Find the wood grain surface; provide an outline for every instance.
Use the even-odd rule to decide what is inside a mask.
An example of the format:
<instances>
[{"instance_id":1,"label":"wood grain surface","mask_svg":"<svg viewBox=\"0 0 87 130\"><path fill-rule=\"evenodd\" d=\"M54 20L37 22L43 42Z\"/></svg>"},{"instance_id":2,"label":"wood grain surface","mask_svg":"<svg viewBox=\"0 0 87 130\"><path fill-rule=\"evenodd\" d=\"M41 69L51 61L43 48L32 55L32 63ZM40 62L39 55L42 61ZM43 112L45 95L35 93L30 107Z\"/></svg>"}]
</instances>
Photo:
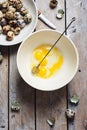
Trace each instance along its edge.
<instances>
[{"instance_id":1,"label":"wood grain surface","mask_svg":"<svg viewBox=\"0 0 87 130\"><path fill-rule=\"evenodd\" d=\"M10 68L9 72L10 70L9 79L9 103L10 101L9 110L9 129L12 130L34 130L35 128L35 114L34 93L35 90L25 83L21 78L18 72L16 62L16 56L18 48L18 46L14 46L16 47L10 47ZM11 104L15 101L19 102L21 107L19 112L12 112L11 109Z\"/></svg>"},{"instance_id":2,"label":"wood grain surface","mask_svg":"<svg viewBox=\"0 0 87 130\"><path fill-rule=\"evenodd\" d=\"M52 92L48 92L36 90L25 83L18 73L16 61L17 51L19 47L19 45L14 46L10 47L4 47L0 46L0 50L2 53L4 57L3 61L0 65L0 130L86 130L87 128L84 128L83 123L85 119L87 122L87 67L87 43L86 45L87 37L86 33L87 31L87 0L58 0L58 4L57 8L53 9L50 9L49 4L50 0L36 0L36 4L38 9L42 12L42 14L46 16L52 23L56 25L58 31L62 32L63 31L70 21L72 17L76 17L76 20L66 33L72 40L75 44L78 50L79 54L79 66L78 71L76 75L72 81L66 86L61 89ZM65 112L66 108L74 109L76 113L75 118L73 121L67 120L65 116ZM20 103L20 111L18 112L14 112L11 110L11 106L14 101L16 101ZM43 29L46 29L50 28L41 21L39 19L36 27L36 31ZM74 95L78 96L80 101L78 105L72 105L70 102L70 97ZM56 19L56 15L57 11L61 7L64 11L64 15L63 19L60 20ZM46 120L51 117L55 117L55 123L54 127L50 127L46 121Z\"/></svg>"},{"instance_id":3,"label":"wood grain surface","mask_svg":"<svg viewBox=\"0 0 87 130\"><path fill-rule=\"evenodd\" d=\"M0 130L3 130L1 129L6 130L8 129L8 49L9 48L5 47L0 46L0 50L3 56L3 60L1 64L0 62Z\"/></svg>"},{"instance_id":4,"label":"wood grain surface","mask_svg":"<svg viewBox=\"0 0 87 130\"><path fill-rule=\"evenodd\" d=\"M76 116L74 122L68 123L69 130L85 130L85 128L83 126L83 121L86 120L87 120L87 34L86 36L87 30L87 1L85 0L68 0L66 1L67 13L67 23L69 22L72 17L76 17L76 20L74 24L68 31L68 36L72 39L76 46L79 52L79 65L78 72L72 81L68 86L68 98L73 95L75 94L75 95L79 96L79 98L80 100L78 105L76 106L72 106L69 101L68 106L68 107L75 110L76 112ZM85 14L85 16L82 15Z\"/></svg>"},{"instance_id":5,"label":"wood grain surface","mask_svg":"<svg viewBox=\"0 0 87 130\"><path fill-rule=\"evenodd\" d=\"M67 128L67 124L65 116L65 111L67 106L66 95L66 87L65 87L61 89L53 92L46 92L36 91L36 129L43 130L41 129L46 130L46 129L50 130L50 128L51 127L47 124L46 120L50 118L50 117L54 117L55 119L55 124L53 128L51 128L51 129L55 130L57 129L62 130L66 130ZM65 17L62 18L64 19L58 20L56 17L57 11L60 7L61 8L64 10L65 6L64 5L64 0L58 0L58 4L57 8L53 9L50 9L49 5L50 1L50 0L46 1L48 0L37 0L36 3L36 4L38 8L45 16L46 17L53 23L56 25L58 31L62 32L63 30L64 32L65 26ZM46 25L39 20L37 25L36 30L39 30L43 28L43 29L48 28ZM41 6L42 5L44 6Z\"/></svg>"}]
</instances>

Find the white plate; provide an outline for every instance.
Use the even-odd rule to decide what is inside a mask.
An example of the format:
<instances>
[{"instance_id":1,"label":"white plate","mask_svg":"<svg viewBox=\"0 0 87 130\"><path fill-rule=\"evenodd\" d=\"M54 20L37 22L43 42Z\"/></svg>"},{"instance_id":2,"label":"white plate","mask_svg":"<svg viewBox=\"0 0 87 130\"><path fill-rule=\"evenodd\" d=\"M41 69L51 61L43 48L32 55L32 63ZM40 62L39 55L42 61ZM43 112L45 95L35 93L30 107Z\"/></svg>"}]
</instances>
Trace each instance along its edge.
<instances>
[{"instance_id":1,"label":"white plate","mask_svg":"<svg viewBox=\"0 0 87 130\"><path fill-rule=\"evenodd\" d=\"M13 40L12 41L8 41L6 40L6 36L2 34L0 36L0 45L7 46L9 46L17 44L23 41L27 36L33 32L36 26L37 21L38 17L38 15L36 7L33 1L31 0L22 0L23 2L24 8L25 6L28 10L29 8L29 11L33 18L31 23L25 26L21 31L19 35L15 36Z\"/></svg>"}]
</instances>

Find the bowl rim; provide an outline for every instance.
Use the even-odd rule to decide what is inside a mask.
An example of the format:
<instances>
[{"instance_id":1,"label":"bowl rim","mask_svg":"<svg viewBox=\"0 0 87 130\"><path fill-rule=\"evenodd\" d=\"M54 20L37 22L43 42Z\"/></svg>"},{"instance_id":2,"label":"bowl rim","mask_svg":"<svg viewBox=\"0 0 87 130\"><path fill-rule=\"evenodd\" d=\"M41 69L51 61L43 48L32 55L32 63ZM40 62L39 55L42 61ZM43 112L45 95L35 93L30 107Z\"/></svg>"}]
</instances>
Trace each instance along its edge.
<instances>
[{"instance_id":1,"label":"bowl rim","mask_svg":"<svg viewBox=\"0 0 87 130\"><path fill-rule=\"evenodd\" d=\"M17 61L17 65L18 71L23 80L30 86L33 88L38 89L36 90L47 91L54 91L59 89L65 86L71 81L72 81L72 80L76 74L79 66L79 54L76 46L69 36L65 35L63 35L64 37L68 39L73 46L76 54L76 60L77 58L76 62L76 66L74 71L71 77L72 78L68 78L70 79L66 81L68 82L63 83L65 84L58 87L59 88L48 89L44 88L46 89L43 89L36 87L33 85L33 86L26 81L22 75L18 66L18 57L20 50L22 46L28 38L29 38L37 33L42 32L49 31L59 33L61 34L61 32L57 30L47 29L43 29L39 30L35 32L32 33L25 38L20 45L18 49L16 61Z\"/></svg>"}]
</instances>

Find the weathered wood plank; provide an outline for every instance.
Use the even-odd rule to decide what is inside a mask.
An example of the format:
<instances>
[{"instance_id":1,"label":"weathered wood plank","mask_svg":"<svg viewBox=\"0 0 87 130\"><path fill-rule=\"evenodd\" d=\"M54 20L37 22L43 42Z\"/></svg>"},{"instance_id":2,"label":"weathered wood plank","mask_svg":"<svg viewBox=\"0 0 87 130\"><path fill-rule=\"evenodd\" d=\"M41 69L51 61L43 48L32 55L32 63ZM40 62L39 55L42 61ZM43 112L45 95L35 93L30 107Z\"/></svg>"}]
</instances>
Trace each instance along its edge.
<instances>
[{"instance_id":1,"label":"weathered wood plank","mask_svg":"<svg viewBox=\"0 0 87 130\"><path fill-rule=\"evenodd\" d=\"M9 48L0 46L0 51L1 51L4 58L1 64L0 65L0 130L4 129L2 130L8 130L8 49Z\"/></svg>"},{"instance_id":2,"label":"weathered wood plank","mask_svg":"<svg viewBox=\"0 0 87 130\"><path fill-rule=\"evenodd\" d=\"M78 72L72 81L69 85L68 90L69 90L68 95L69 97L75 94L79 96L80 100L79 104L77 106L73 106L69 103L68 102L68 107L74 109L76 111L76 115L75 119L73 123L71 121L68 126L69 130L77 130L77 129L81 130L85 130L85 128L83 126L83 120L87 119L87 43L86 45L87 39L87 34L86 36L87 30L87 1L85 0L68 0L66 1L67 7L67 23L73 16L76 17L76 21L75 22L72 26L68 31L68 35L69 35L76 45L78 49L79 53L80 63Z\"/></svg>"},{"instance_id":3,"label":"weathered wood plank","mask_svg":"<svg viewBox=\"0 0 87 130\"><path fill-rule=\"evenodd\" d=\"M37 89L36 94L36 129L43 130L41 129L46 130L46 129L49 130L51 129L50 126L47 124L46 120L51 117L55 117L56 121L54 127L52 128L54 130L58 129L59 130L66 130L67 128L67 122L65 116L65 110L67 106L66 97L66 87L65 87L61 89L56 91L50 92L46 92L38 91ZM55 9L54 10L50 9L49 4L50 0L49 1L45 0L44 1L42 0L37 0L36 4L39 10L43 11L42 12L50 21L56 25L57 29L57 30L62 32L63 31L65 27L64 28L65 22L65 17L62 17L64 18L60 20L56 19L56 14L59 7L63 8L64 10L64 1L62 0L58 0L59 4L58 2L58 7ZM46 25L39 20L38 23L38 24L36 29L38 30L48 28Z\"/></svg>"},{"instance_id":4,"label":"weathered wood plank","mask_svg":"<svg viewBox=\"0 0 87 130\"><path fill-rule=\"evenodd\" d=\"M67 125L65 116L66 102L66 89L64 88L61 89L53 92L45 92L37 91L36 96L37 94L36 101L36 126L37 130L39 128L41 130L43 127L43 130L48 129L50 129L50 127L46 121L48 119L51 117L54 117L55 119L55 124L53 128L55 130L57 129L62 130L64 129L65 130L67 129Z\"/></svg>"},{"instance_id":5,"label":"weathered wood plank","mask_svg":"<svg viewBox=\"0 0 87 130\"><path fill-rule=\"evenodd\" d=\"M35 116L34 112L35 114L34 105L34 92L35 90L29 86L23 81L19 75L17 68L16 61L16 56L18 48L18 46L14 47L14 46L10 48L10 68L9 72L10 70L9 81L9 86L10 100L9 98L10 103L9 114L10 112L9 119L10 117L9 126L10 130L34 130L35 128ZM21 107L20 111L18 112L12 112L11 109L11 103L15 101L18 101L20 103Z\"/></svg>"},{"instance_id":6,"label":"weathered wood plank","mask_svg":"<svg viewBox=\"0 0 87 130\"><path fill-rule=\"evenodd\" d=\"M54 9L50 9L49 4L50 0L43 0L45 1L41 0L36 0L36 4L38 9L42 12L43 15L46 15L44 16L50 20L48 21L51 21L55 26L56 24L56 29L61 32L63 31L65 23L65 17L62 18L64 19L59 20L56 18L57 10L60 8L64 9L64 0L58 0L58 6ZM49 29L49 27L42 22L43 21L38 20L38 23L36 28L37 30L42 29Z\"/></svg>"}]
</instances>

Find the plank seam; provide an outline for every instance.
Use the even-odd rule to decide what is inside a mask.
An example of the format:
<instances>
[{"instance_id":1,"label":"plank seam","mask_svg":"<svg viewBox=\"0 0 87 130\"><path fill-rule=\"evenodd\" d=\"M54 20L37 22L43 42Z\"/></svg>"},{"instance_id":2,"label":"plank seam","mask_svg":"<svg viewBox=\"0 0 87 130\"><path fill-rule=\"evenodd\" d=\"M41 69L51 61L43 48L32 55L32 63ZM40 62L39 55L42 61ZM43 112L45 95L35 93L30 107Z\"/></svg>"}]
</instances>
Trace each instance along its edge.
<instances>
[{"instance_id":1,"label":"plank seam","mask_svg":"<svg viewBox=\"0 0 87 130\"><path fill-rule=\"evenodd\" d=\"M66 5L66 0L64 0L65 12L65 30L67 26L67 13L66 8L67 10ZM67 35L67 29L65 32L65 35Z\"/></svg>"},{"instance_id":2,"label":"plank seam","mask_svg":"<svg viewBox=\"0 0 87 130\"><path fill-rule=\"evenodd\" d=\"M64 0L65 13L65 30L67 26L67 7L66 0ZM67 107L66 109L68 109L68 90L68 85L66 85L66 99L67 103L66 107ZM68 124L69 122L67 118L67 120L67 130L69 130ZM67 29L65 32L65 35L67 35Z\"/></svg>"},{"instance_id":3,"label":"plank seam","mask_svg":"<svg viewBox=\"0 0 87 130\"><path fill-rule=\"evenodd\" d=\"M35 106L34 108L35 116L35 130L37 129L36 126L37 122L36 124L36 88L35 91L34 96L35 94L34 98L34 102Z\"/></svg>"},{"instance_id":4,"label":"plank seam","mask_svg":"<svg viewBox=\"0 0 87 130\"><path fill-rule=\"evenodd\" d=\"M10 90L9 85L10 87L9 83L9 79L10 71L10 47L8 47L8 130L10 130L10 123L9 125L10 118L10 111L9 113L10 105L10 100L9 102L10 98Z\"/></svg>"}]
</instances>

